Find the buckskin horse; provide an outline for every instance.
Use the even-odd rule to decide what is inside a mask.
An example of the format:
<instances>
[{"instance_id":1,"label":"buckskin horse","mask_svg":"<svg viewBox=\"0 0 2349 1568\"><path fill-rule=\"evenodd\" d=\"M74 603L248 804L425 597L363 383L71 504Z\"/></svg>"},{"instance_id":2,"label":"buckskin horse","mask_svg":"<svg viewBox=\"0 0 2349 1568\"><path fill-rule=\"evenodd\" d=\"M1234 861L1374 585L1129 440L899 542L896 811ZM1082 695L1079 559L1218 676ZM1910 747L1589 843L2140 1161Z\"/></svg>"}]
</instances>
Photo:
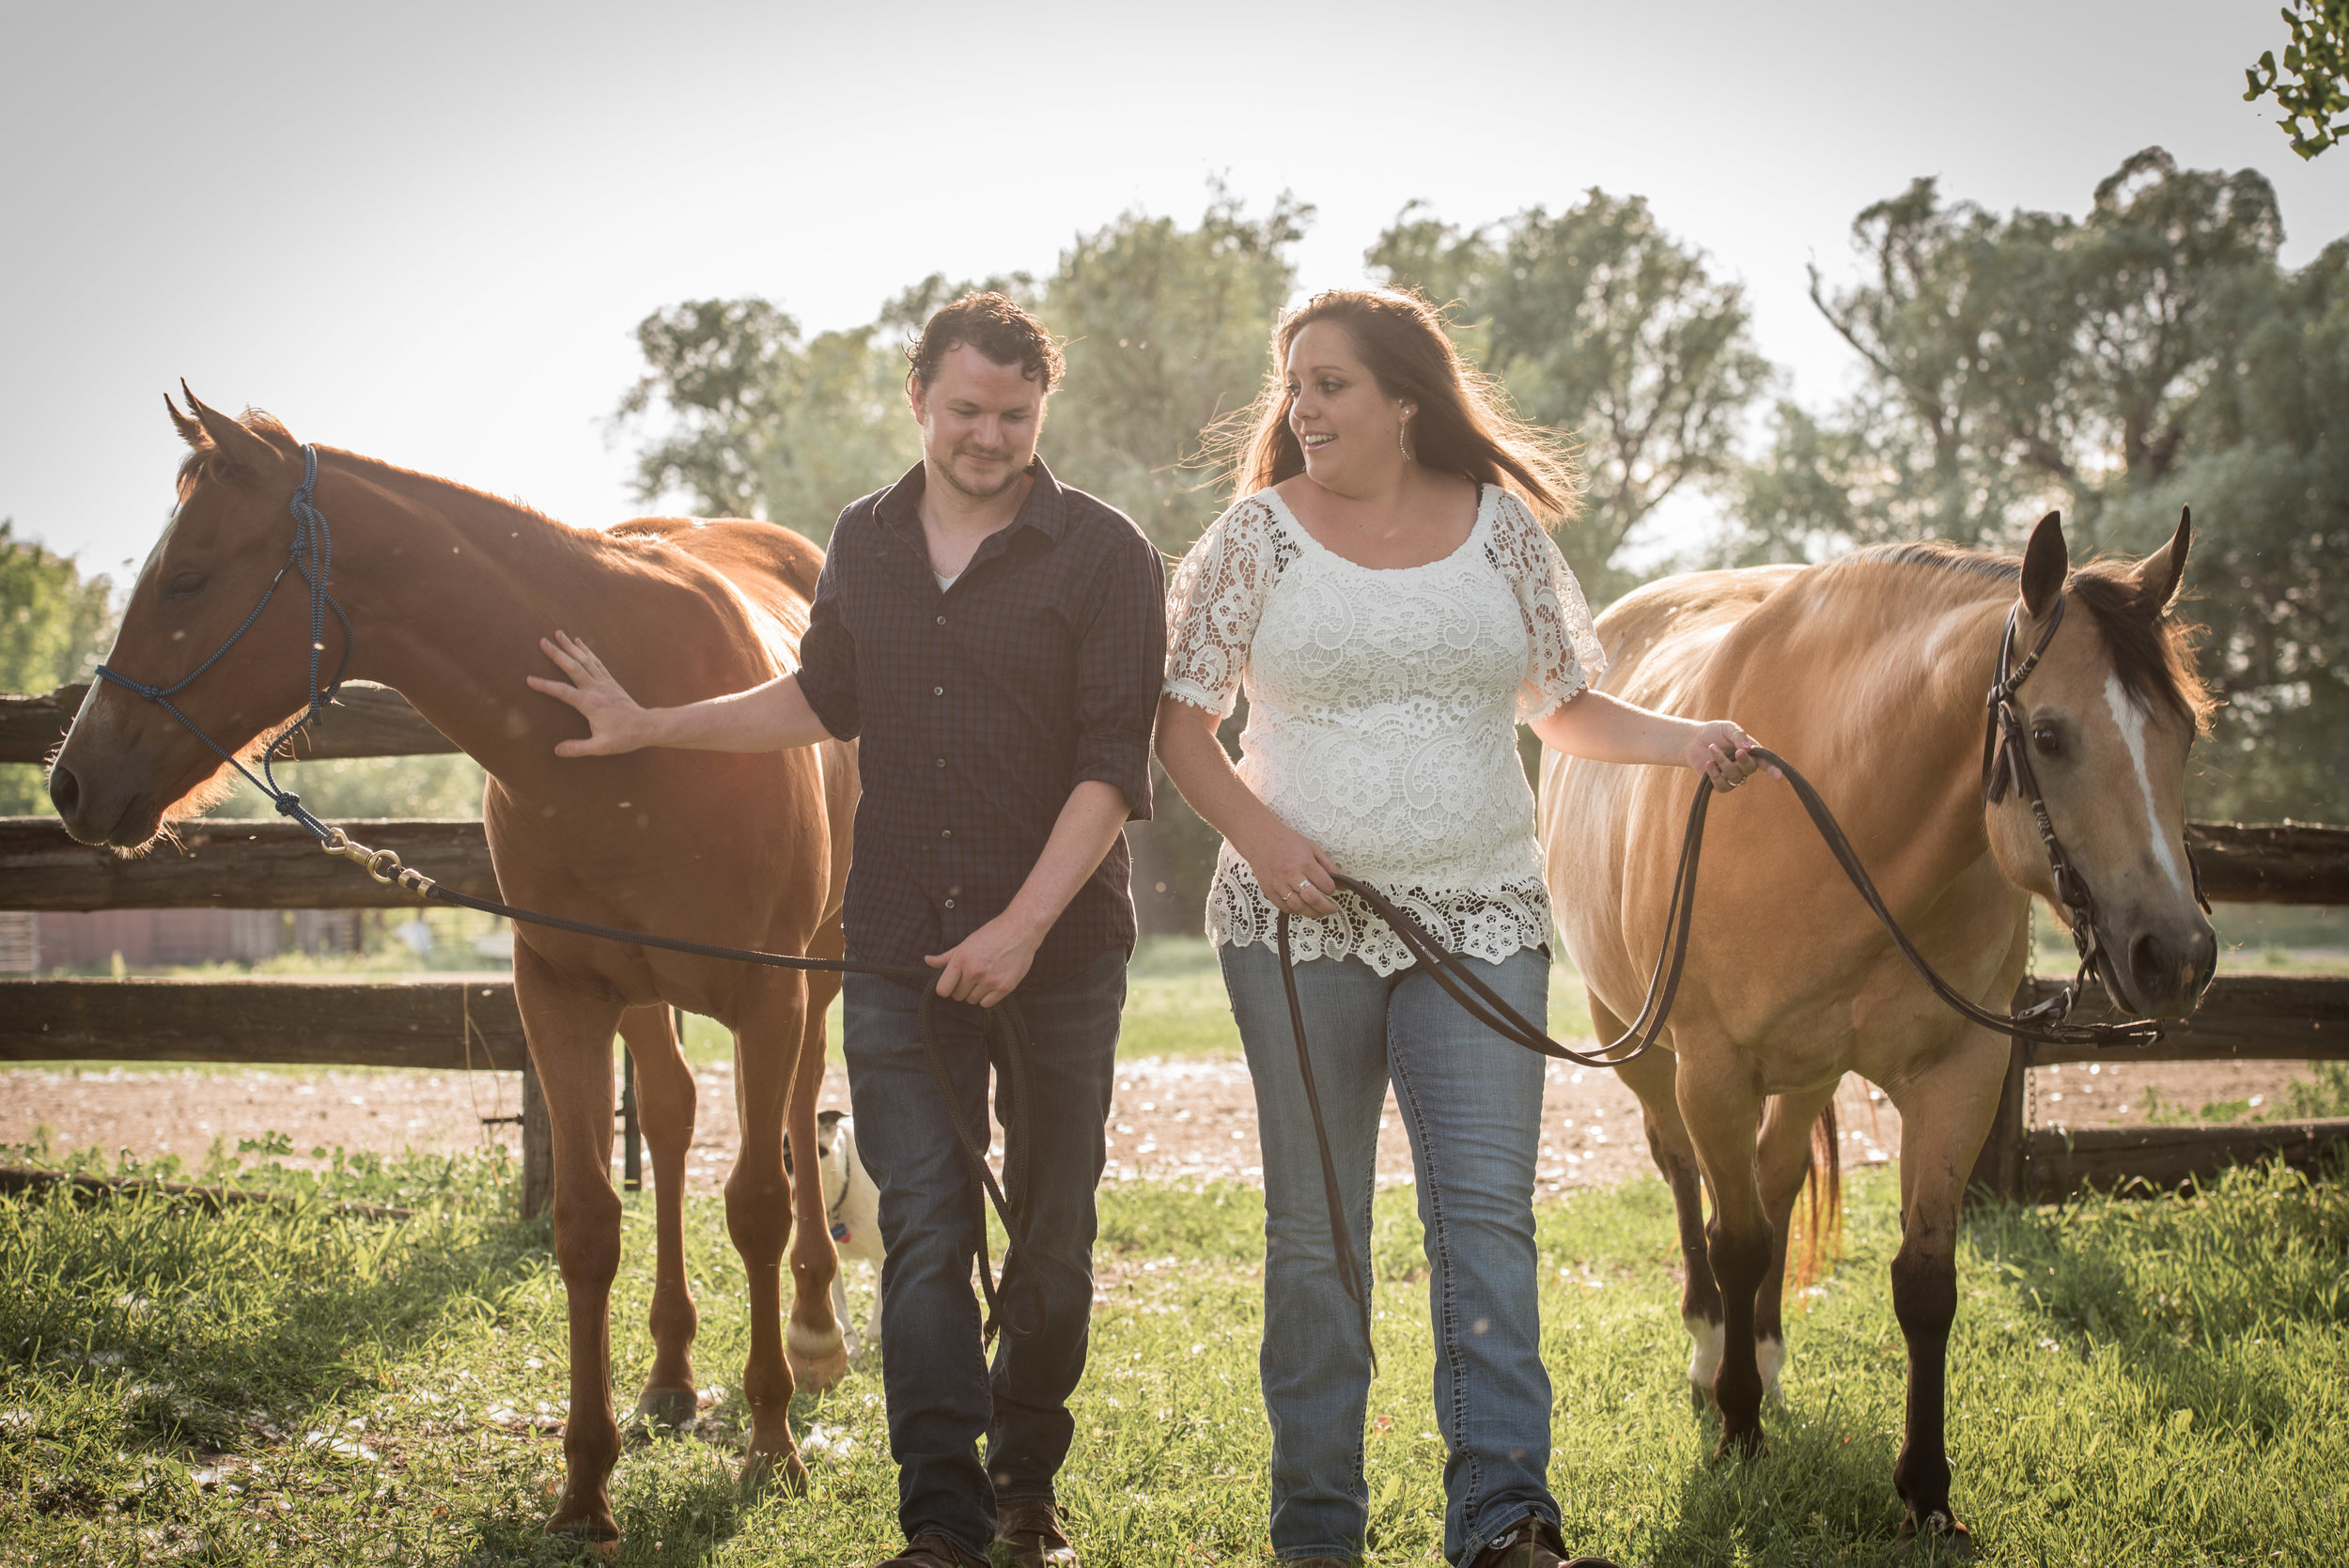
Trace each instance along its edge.
<instances>
[{"instance_id":1,"label":"buckskin horse","mask_svg":"<svg viewBox=\"0 0 2349 1568\"><path fill-rule=\"evenodd\" d=\"M2172 607L2189 547L2189 520L2141 563L2097 562L2073 572L2058 518L2040 522L2021 561L1935 544L1874 547L1829 565L1772 567L1673 577L1626 596L1597 621L1611 663L1601 689L1668 713L1731 713L1817 785L1897 918L1936 969L1966 996L2003 1016L2025 969L2031 895L2063 904L2028 794L2040 794L2084 908L2095 974L2120 1005L2156 1019L2185 1017L2212 979L2217 952L2183 842L2185 758L2210 706ZM1954 1255L1962 1194L1999 1100L2011 1041L1945 1007L1908 966L1824 846L1791 791L1763 784L1715 803L1690 930L1689 961L1663 1045L1618 1069L1641 1100L1650 1149L1677 1203L1693 1397L1719 1409L1721 1455L1759 1447L1761 1401L1784 1358L1781 1306L1791 1211L1807 1174L1826 1158L1812 1131L1846 1071L1880 1085L1902 1116L1902 1240L1890 1275L1908 1357L1906 1431L1892 1480L1907 1510L1901 1535L1969 1542L1952 1512L1944 1429L1946 1347L1956 1307ZM1543 774L1541 836L1562 938L1585 979L1600 1039L1636 1014L1661 939L1690 784L1684 773L1552 761ZM1984 747L1984 691L2019 669L2020 759ZM2006 788L2020 761L2036 789Z\"/></svg>"},{"instance_id":2,"label":"buckskin horse","mask_svg":"<svg viewBox=\"0 0 2349 1568\"><path fill-rule=\"evenodd\" d=\"M331 448L313 454L272 419L191 404L171 416L191 451L179 474L178 506L139 574L108 664L146 691L94 682L49 775L51 796L77 840L133 851L234 788L235 775L192 729L247 757L291 715L307 710L319 660L397 690L490 774L483 805L486 833L503 898L559 917L705 942L836 958L856 780L853 748L838 744L753 756L670 751L558 760L552 743L582 733L582 720L555 699L531 692L524 675L549 670L538 639L551 628L587 637L630 691L669 705L754 685L795 665L822 551L789 530L746 520L640 519L597 534L449 482ZM837 1265L814 1162L787 1186L782 1135L815 1147L826 1012L839 981L518 925L515 995L551 1116L553 1156L553 1249L568 1296L570 1401L566 1481L549 1529L607 1542L618 1537L606 1485L621 1443L612 1400L608 1298L620 1254L621 1203L610 1182L615 1026L637 1063L639 1106L657 1183L657 1277L649 1323L656 1348L637 1410L649 1422L682 1425L693 1419L695 1326L680 1235L684 1161L693 1132L695 1090L666 1010L672 1003L723 1022L734 1032L740 1152L724 1188L729 1233L747 1270L752 1337L742 1384L754 1421L742 1476L798 1488L806 1478L786 1419L795 1385L826 1388L846 1372L842 1337L829 1298ZM239 635L240 624L289 565L305 575L328 569L324 552L288 560L295 501L313 459L316 489L298 496L331 522L332 588L348 621L314 638L297 592L263 603ZM779 1262L788 1247L795 1283L788 1339L782 1330Z\"/></svg>"}]
</instances>

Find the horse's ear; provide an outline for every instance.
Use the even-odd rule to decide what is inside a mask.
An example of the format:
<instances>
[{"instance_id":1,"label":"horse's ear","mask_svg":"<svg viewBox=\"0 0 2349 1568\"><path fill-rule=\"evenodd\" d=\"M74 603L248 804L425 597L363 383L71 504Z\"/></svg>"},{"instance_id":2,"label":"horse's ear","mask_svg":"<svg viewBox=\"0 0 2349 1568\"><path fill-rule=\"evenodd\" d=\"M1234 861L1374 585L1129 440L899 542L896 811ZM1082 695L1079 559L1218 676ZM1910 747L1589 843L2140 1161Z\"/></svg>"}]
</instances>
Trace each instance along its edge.
<instances>
[{"instance_id":1,"label":"horse's ear","mask_svg":"<svg viewBox=\"0 0 2349 1568\"><path fill-rule=\"evenodd\" d=\"M2139 589L2139 601L2157 613L2167 611L2175 599L2181 584L2191 539L2190 508L2183 506L2178 525L2170 540L2138 565L2133 573Z\"/></svg>"},{"instance_id":2,"label":"horse's ear","mask_svg":"<svg viewBox=\"0 0 2349 1568\"><path fill-rule=\"evenodd\" d=\"M182 391L199 427L215 450L221 477L236 483L250 483L273 475L287 459L272 444L240 422L202 403L182 381Z\"/></svg>"},{"instance_id":3,"label":"horse's ear","mask_svg":"<svg viewBox=\"0 0 2349 1568\"><path fill-rule=\"evenodd\" d=\"M200 423L190 415L182 412L166 392L166 408L175 428L184 442L192 448L198 448L205 444L205 437Z\"/></svg>"},{"instance_id":4,"label":"horse's ear","mask_svg":"<svg viewBox=\"0 0 2349 1568\"><path fill-rule=\"evenodd\" d=\"M2020 594L2026 613L2035 620L2046 616L2061 591L2068 573L2068 548L2061 530L2060 513L2050 512L2036 525L2026 550L2020 575Z\"/></svg>"}]
</instances>

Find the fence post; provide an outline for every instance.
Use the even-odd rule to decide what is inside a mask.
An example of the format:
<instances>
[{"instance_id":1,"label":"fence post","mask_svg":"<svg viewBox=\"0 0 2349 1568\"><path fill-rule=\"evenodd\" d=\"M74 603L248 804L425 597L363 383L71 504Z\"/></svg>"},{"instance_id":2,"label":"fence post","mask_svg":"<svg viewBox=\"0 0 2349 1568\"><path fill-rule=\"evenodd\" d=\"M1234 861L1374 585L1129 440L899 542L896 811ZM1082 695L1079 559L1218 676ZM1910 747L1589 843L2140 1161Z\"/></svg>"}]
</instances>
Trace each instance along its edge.
<instances>
[{"instance_id":1,"label":"fence post","mask_svg":"<svg viewBox=\"0 0 2349 1568\"><path fill-rule=\"evenodd\" d=\"M619 1115L623 1152L623 1191L637 1191L642 1189L642 1147L636 1088L636 1073L631 1050L624 1044L622 1049L622 1082Z\"/></svg>"},{"instance_id":2,"label":"fence post","mask_svg":"<svg viewBox=\"0 0 2349 1568\"><path fill-rule=\"evenodd\" d=\"M553 1186L551 1121L534 1062L525 1059L522 1074L522 1132L521 1217L527 1221L545 1211L551 1203Z\"/></svg>"}]
</instances>

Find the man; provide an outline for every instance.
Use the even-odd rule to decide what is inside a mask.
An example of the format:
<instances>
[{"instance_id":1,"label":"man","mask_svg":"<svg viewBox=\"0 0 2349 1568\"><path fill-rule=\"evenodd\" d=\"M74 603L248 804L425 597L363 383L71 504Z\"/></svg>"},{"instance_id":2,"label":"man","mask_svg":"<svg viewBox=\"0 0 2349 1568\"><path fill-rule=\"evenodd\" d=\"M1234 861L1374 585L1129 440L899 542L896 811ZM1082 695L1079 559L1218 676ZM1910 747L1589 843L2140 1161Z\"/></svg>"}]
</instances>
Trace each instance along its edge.
<instances>
[{"instance_id":1,"label":"man","mask_svg":"<svg viewBox=\"0 0 2349 1568\"><path fill-rule=\"evenodd\" d=\"M990 1541L1031 1568L1077 1563L1054 1503L1054 1478L1074 1435L1066 1402L1083 1371L1092 1293L1091 1250L1126 969L1136 933L1123 823L1150 815L1149 749L1165 651L1159 553L1127 517L1054 478L1034 449L1063 358L1040 322L1001 293L971 293L936 314L910 350L909 400L924 437L922 464L842 512L817 587L799 671L751 691L672 709L638 708L578 644L549 646L576 683L534 682L582 709L594 730L570 754L656 745L754 752L860 737L863 784L844 917L851 959L939 970L939 1018L966 1126L984 1127L988 1055L981 1012L1017 992L1034 1041L1023 1111L1034 1128L1021 1287L1004 1304L1010 1325L987 1365L970 1270L984 1237L982 1190L956 1136L917 1033L917 992L871 975L847 977L844 1044L861 1154L881 1189L883 1370L906 1549L881 1568L985 1568Z\"/></svg>"}]
</instances>

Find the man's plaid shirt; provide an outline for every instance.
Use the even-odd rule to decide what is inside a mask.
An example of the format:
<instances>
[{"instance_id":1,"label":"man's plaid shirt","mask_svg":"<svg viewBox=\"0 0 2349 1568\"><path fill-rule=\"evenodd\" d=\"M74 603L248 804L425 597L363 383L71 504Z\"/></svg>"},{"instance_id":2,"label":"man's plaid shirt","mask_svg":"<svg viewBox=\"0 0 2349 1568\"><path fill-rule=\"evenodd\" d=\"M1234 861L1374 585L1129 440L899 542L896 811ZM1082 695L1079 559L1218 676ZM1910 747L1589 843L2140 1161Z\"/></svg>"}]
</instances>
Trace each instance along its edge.
<instances>
[{"instance_id":1,"label":"man's plaid shirt","mask_svg":"<svg viewBox=\"0 0 2349 1568\"><path fill-rule=\"evenodd\" d=\"M933 576L917 510L926 477L919 464L890 487L849 505L835 526L802 645L800 687L817 716L835 737L859 738L862 787L845 913L848 956L861 961L913 966L951 948L1004 909L1034 866L1076 784L1099 779L1118 788L1136 820L1151 815L1150 745L1165 652L1161 557L1126 516L1086 493L1059 485L1038 458L1031 492L1013 523L989 537L943 594ZM1044 985L1067 976L1112 946L1130 951L1137 931L1129 887L1130 854L1121 836L1040 946L1028 980Z\"/></svg>"}]
</instances>

